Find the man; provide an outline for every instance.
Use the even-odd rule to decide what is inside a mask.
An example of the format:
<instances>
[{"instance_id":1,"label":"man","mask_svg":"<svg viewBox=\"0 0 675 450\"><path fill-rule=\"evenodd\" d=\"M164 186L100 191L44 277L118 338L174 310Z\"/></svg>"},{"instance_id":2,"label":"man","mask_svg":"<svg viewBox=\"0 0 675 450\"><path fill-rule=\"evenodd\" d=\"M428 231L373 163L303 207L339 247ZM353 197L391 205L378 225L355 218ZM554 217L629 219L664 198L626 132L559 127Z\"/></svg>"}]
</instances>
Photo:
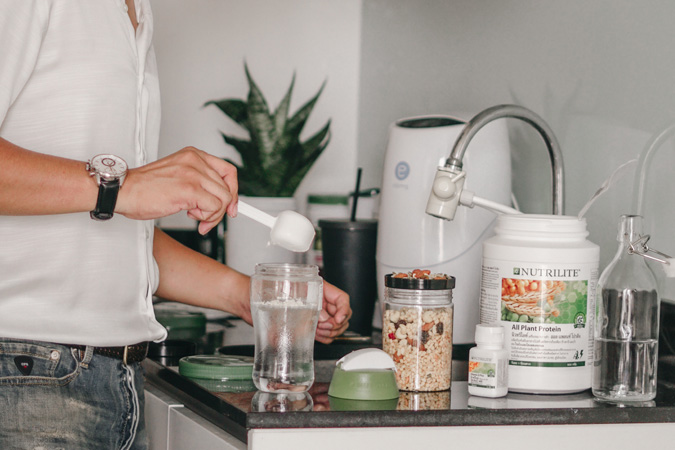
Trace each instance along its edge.
<instances>
[{"instance_id":1,"label":"man","mask_svg":"<svg viewBox=\"0 0 675 450\"><path fill-rule=\"evenodd\" d=\"M226 215L237 214L237 184L235 167L200 150L189 147L156 161L159 131L159 89L152 45L152 16L148 0L2 0L0 10L0 448L146 448L143 414L143 375L140 365L149 341L164 340L167 331L154 319L151 296L227 311L250 321L249 278L181 245L153 226L153 219L183 211L199 222L199 232L206 233ZM347 294L327 284L316 339L327 343L346 329L350 313Z\"/></svg>"}]
</instances>

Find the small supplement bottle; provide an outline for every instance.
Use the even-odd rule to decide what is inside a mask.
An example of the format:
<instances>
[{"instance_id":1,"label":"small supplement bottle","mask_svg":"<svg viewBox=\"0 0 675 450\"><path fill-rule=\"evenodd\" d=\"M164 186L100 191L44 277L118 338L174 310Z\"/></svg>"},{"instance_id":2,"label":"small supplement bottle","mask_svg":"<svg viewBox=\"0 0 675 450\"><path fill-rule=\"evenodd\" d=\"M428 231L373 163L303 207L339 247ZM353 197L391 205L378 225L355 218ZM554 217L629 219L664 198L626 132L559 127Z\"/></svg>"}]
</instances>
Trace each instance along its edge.
<instances>
[{"instance_id":1,"label":"small supplement bottle","mask_svg":"<svg viewBox=\"0 0 675 450\"><path fill-rule=\"evenodd\" d=\"M417 392L429 392L448 390L451 384L452 341L453 319L452 290L455 285L455 278L444 274L431 274L429 270L418 270L408 273L393 273L385 276L385 286L383 316L383 350L391 356L396 366L396 379L399 390Z\"/></svg>"},{"instance_id":2,"label":"small supplement bottle","mask_svg":"<svg viewBox=\"0 0 675 450\"><path fill-rule=\"evenodd\" d=\"M498 325L491 326L480 324L476 326L475 338L477 346L470 350L469 357L468 391L470 395L495 398L507 395L508 391L507 381L508 377L508 351L503 347L504 333L503 327Z\"/></svg>"}]
</instances>

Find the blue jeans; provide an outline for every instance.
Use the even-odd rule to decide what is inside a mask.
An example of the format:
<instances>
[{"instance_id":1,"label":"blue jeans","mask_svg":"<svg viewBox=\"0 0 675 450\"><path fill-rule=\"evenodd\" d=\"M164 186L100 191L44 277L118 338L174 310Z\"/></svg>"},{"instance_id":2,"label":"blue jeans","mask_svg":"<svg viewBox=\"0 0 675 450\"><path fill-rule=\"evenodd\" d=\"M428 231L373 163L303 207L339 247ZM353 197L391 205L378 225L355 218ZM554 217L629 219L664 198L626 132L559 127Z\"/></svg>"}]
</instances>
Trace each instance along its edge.
<instances>
[{"instance_id":1,"label":"blue jeans","mask_svg":"<svg viewBox=\"0 0 675 450\"><path fill-rule=\"evenodd\" d=\"M0 338L0 449L4 450L41 448L46 450L59 449L70 450L83 449L147 449L147 439L144 420L143 370L139 362L125 366L121 360L93 354L93 348L89 347L84 351L57 344Z\"/></svg>"}]
</instances>

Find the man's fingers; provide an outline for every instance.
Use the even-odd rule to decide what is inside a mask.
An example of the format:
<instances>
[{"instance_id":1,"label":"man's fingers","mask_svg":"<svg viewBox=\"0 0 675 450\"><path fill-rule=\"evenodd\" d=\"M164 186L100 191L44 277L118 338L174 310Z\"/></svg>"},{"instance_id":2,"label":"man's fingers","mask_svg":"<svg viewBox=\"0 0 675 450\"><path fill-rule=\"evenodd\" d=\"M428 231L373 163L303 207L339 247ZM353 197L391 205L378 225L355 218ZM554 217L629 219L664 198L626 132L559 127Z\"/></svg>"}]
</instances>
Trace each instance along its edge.
<instances>
[{"instance_id":1,"label":"man's fingers","mask_svg":"<svg viewBox=\"0 0 675 450\"><path fill-rule=\"evenodd\" d=\"M232 216L236 214L236 204L238 200L238 184L237 171L236 167L219 158L202 151L200 151L200 155L209 168L213 171L212 177L221 180L226 185L231 197L231 202L228 211Z\"/></svg>"},{"instance_id":2,"label":"man's fingers","mask_svg":"<svg viewBox=\"0 0 675 450\"><path fill-rule=\"evenodd\" d=\"M155 219L174 214L182 210L187 211L187 216L200 222L199 229L200 233L206 233L220 222L226 213L234 216L236 212L237 191L238 187L236 167L225 161L195 148L188 147L152 163L130 170L127 179L118 199L117 212L133 219Z\"/></svg>"},{"instance_id":3,"label":"man's fingers","mask_svg":"<svg viewBox=\"0 0 675 450\"><path fill-rule=\"evenodd\" d=\"M205 165L205 172L213 184L209 183L207 189L213 194L225 199L223 202L224 207L223 216L226 212L230 217L236 216L237 212L238 191L237 168L221 159L202 151L197 150Z\"/></svg>"}]
</instances>

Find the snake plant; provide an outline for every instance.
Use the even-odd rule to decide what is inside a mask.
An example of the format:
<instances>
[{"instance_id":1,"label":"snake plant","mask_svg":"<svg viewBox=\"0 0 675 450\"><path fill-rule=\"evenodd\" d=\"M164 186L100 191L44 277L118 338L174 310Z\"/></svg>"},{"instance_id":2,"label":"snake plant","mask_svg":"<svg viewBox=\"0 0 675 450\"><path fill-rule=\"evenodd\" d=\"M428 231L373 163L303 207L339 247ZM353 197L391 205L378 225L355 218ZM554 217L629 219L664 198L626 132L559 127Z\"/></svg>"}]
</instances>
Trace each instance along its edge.
<instances>
[{"instance_id":1,"label":"snake plant","mask_svg":"<svg viewBox=\"0 0 675 450\"><path fill-rule=\"evenodd\" d=\"M325 82L316 94L293 114L289 115L290 102L295 80L295 73L288 89L275 111L271 112L262 93L245 64L245 71L249 87L247 99L228 98L206 102L204 106L215 105L229 118L248 131L249 139L243 139L220 132L224 141L235 149L241 157L241 164L237 164L226 158L224 159L238 167L239 194L257 197L291 197L308 171L330 141L330 120L317 132L303 141L300 136L308 118L325 86Z\"/></svg>"}]
</instances>

